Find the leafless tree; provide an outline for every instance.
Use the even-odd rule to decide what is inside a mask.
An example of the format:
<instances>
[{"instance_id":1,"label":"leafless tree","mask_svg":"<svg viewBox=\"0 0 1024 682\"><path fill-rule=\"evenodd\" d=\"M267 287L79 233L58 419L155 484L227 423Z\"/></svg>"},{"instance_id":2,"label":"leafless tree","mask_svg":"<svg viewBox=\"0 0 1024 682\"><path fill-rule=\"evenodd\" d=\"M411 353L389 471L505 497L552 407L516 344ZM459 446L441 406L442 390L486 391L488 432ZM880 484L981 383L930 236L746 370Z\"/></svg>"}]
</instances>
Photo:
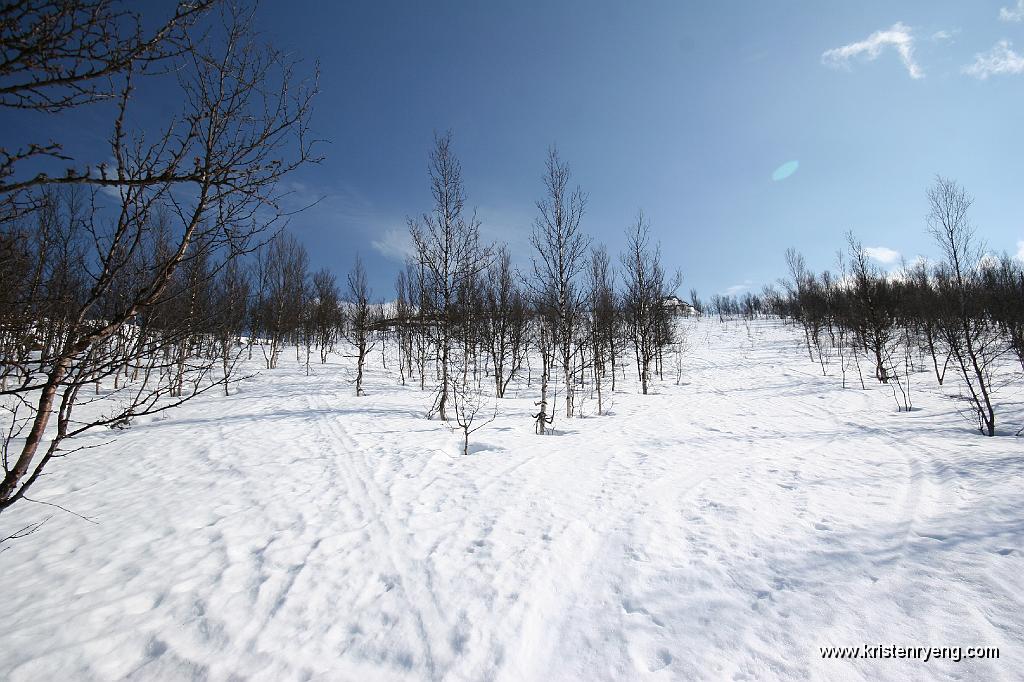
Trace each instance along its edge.
<instances>
[{"instance_id":1,"label":"leafless tree","mask_svg":"<svg viewBox=\"0 0 1024 682\"><path fill-rule=\"evenodd\" d=\"M833 281L828 295L828 299L833 309L831 317L835 319L836 327L835 338L836 336L835 347L838 355L843 387L845 390L847 383L847 373L850 361L857 363L858 373L860 373L856 350L850 347L849 340L850 333L848 327L844 322L849 318L849 314L847 302L849 297L844 296L848 278L845 255L842 250L837 250L836 255L836 263L839 273L839 281ZM863 389L863 380L861 376L861 381Z\"/></svg>"},{"instance_id":2,"label":"leafless tree","mask_svg":"<svg viewBox=\"0 0 1024 682\"><path fill-rule=\"evenodd\" d=\"M809 273L806 267L806 262L803 256L793 248L788 248L785 253L785 257L791 280L782 280L781 284L785 287L790 296L796 303L795 311L797 319L803 327L809 356L812 361L814 360L812 348L809 318L804 307L804 303L807 299L806 294Z\"/></svg>"},{"instance_id":3,"label":"leafless tree","mask_svg":"<svg viewBox=\"0 0 1024 682\"><path fill-rule=\"evenodd\" d=\"M210 3L185 5L155 33L143 34L139 18L112 2L21 2L5 7L0 17L5 65L0 66L0 106L30 109L38 115L71 114L96 101L108 101L111 114L109 145L102 164L83 165L63 155L61 143L29 143L0 155L0 194L5 204L0 226L7 244L55 186L79 186L87 189L78 205L57 214L78 265L69 272L81 281L61 303L60 329L44 353L34 352L31 366L21 367L5 392L8 409L0 512L20 500L54 458L68 453L65 442L97 426L122 424L136 416L167 409L224 382L212 376L218 359L191 358L188 378L179 377L177 395L167 401L168 351L176 352L182 339L194 336L194 327L168 328L173 287L193 263L221 263L252 248L259 234L280 217L278 180L296 167L313 159L307 121L315 88L296 81L289 57L255 41L249 13L229 9L207 17L200 31L192 22ZM162 129L133 128L132 94L141 88L165 88L178 87L180 110L169 115ZM120 387L121 395L101 417L80 421L74 417L85 383L97 384L133 363L134 383ZM49 311L31 303L40 291L29 280L12 295L19 309L44 317ZM65 163L61 173L39 168L48 162ZM94 119L83 115L79 126L66 125L77 134ZM203 267L203 277L216 277L216 267ZM60 259L48 245L47 258Z\"/></svg>"},{"instance_id":4,"label":"leafless tree","mask_svg":"<svg viewBox=\"0 0 1024 682\"><path fill-rule=\"evenodd\" d=\"M591 250L587 300L590 313L589 333L593 376L598 402L598 415L603 414L604 403L602 389L603 379L610 363L611 375L611 390L615 391L615 371L619 318L617 300L614 284L615 277L606 248L601 245Z\"/></svg>"},{"instance_id":5,"label":"leafless tree","mask_svg":"<svg viewBox=\"0 0 1024 682\"><path fill-rule=\"evenodd\" d=\"M685 359L690 350L689 341L685 330L678 328L675 331L675 336L672 345L674 364L676 375L676 385L681 385Z\"/></svg>"},{"instance_id":6,"label":"leafless tree","mask_svg":"<svg viewBox=\"0 0 1024 682\"><path fill-rule=\"evenodd\" d=\"M623 311L626 324L629 329L635 352L638 376L643 394L648 394L652 370L652 364L662 344L671 343L671 334L664 329L664 298L675 286L669 287L661 262L659 246L652 247L650 241L649 226L641 210L633 226L627 229L627 248L621 255L625 284L623 296Z\"/></svg>"},{"instance_id":7,"label":"leafless tree","mask_svg":"<svg viewBox=\"0 0 1024 682\"><path fill-rule=\"evenodd\" d=\"M999 331L982 309L983 303L976 294L977 287L972 286L978 277L982 251L976 242L975 230L967 215L973 200L961 186L949 179L937 177L927 194L929 206L928 229L942 250L946 261L937 276L940 291L947 302L942 327L947 345L967 389L969 401L977 418L980 431L989 436L995 435L995 410L992 397L993 385L992 370L999 357L1006 352L1007 346Z\"/></svg>"},{"instance_id":8,"label":"leafless tree","mask_svg":"<svg viewBox=\"0 0 1024 682\"><path fill-rule=\"evenodd\" d=\"M522 368L528 347L529 311L526 296L517 283L517 274L511 264L511 257L507 247L498 248L496 257L487 271L483 288L485 311L482 327L485 345L491 361L494 375L496 396L502 399L509 384Z\"/></svg>"},{"instance_id":9,"label":"leafless tree","mask_svg":"<svg viewBox=\"0 0 1024 682\"><path fill-rule=\"evenodd\" d=\"M940 306L936 288L928 266L925 262L921 261L910 266L907 278L911 285L911 298L909 303L912 307L910 315L918 325L920 344L932 360L933 369L938 385L942 387L952 354L943 349L938 315ZM941 366L938 361L939 356L945 357Z\"/></svg>"},{"instance_id":10,"label":"leafless tree","mask_svg":"<svg viewBox=\"0 0 1024 682\"><path fill-rule=\"evenodd\" d=\"M576 279L585 266L589 238L581 231L581 222L585 211L586 196L578 186L574 190L569 187L571 172L569 165L561 160L556 149L553 145L548 152L543 180L546 196L536 202L538 213L530 239L534 249L533 266L536 290L550 294L553 316L552 341L557 349L563 377L567 418L573 416L575 359L582 325L582 293Z\"/></svg>"},{"instance_id":11,"label":"leafless tree","mask_svg":"<svg viewBox=\"0 0 1024 682\"><path fill-rule=\"evenodd\" d=\"M551 379L556 360L557 347L554 341L554 332L557 317L555 297L551 291L542 291L533 295L533 316L536 328L533 337L541 360L540 397L534 404L539 410L532 416L535 426L535 432L539 435L546 435L553 424L556 405L556 397L551 386Z\"/></svg>"},{"instance_id":12,"label":"leafless tree","mask_svg":"<svg viewBox=\"0 0 1024 682\"><path fill-rule=\"evenodd\" d=\"M689 293L690 297L690 303L696 315L702 317L705 313L705 308L704 304L700 298L696 289L697 288L691 288Z\"/></svg>"},{"instance_id":13,"label":"leafless tree","mask_svg":"<svg viewBox=\"0 0 1024 682\"><path fill-rule=\"evenodd\" d=\"M414 334L413 325L415 317L414 293L409 271L403 269L398 272L395 283L396 297L395 301L394 320L397 334L398 356L398 365L401 383L405 385L407 376L411 379L413 368L413 344Z\"/></svg>"},{"instance_id":14,"label":"leafless tree","mask_svg":"<svg viewBox=\"0 0 1024 682\"><path fill-rule=\"evenodd\" d=\"M422 267L424 298L432 303L432 322L437 331L437 344L440 379L435 401L427 415L438 414L442 420L448 421L447 407L451 388L451 356L455 339L455 327L458 322L458 297L460 289L484 270L490 261L491 249L480 242L480 222L475 215L467 216L460 164L452 148L452 136L450 132L435 137L435 147L430 156L429 173L435 208L418 220L409 219L410 232L416 251L417 262Z\"/></svg>"},{"instance_id":15,"label":"leafless tree","mask_svg":"<svg viewBox=\"0 0 1024 682\"><path fill-rule=\"evenodd\" d=\"M848 236L853 292L854 314L862 343L874 360L876 377L880 383L888 383L890 377L888 361L892 356L899 342L895 316L896 305L894 288L888 277L871 264L861 243L850 232Z\"/></svg>"},{"instance_id":16,"label":"leafless tree","mask_svg":"<svg viewBox=\"0 0 1024 682\"><path fill-rule=\"evenodd\" d=\"M454 430L461 432L463 439L462 455L469 455L469 437L495 420L497 416L497 404L494 399L487 396L478 383L470 379L468 366L469 358L456 352L458 358L453 368L451 392L451 405L455 420Z\"/></svg>"},{"instance_id":17,"label":"leafless tree","mask_svg":"<svg viewBox=\"0 0 1024 682\"><path fill-rule=\"evenodd\" d=\"M257 291L254 311L254 328L266 343L261 344L267 369L273 369L277 367L282 352L287 343L296 341L302 320L302 313L305 308L308 279L308 254L304 246L288 232L280 232L272 239L260 247L256 255L256 275Z\"/></svg>"},{"instance_id":18,"label":"leafless tree","mask_svg":"<svg viewBox=\"0 0 1024 682\"><path fill-rule=\"evenodd\" d=\"M347 277L347 308L345 334L347 341L353 346L356 363L356 373L355 384L357 396L363 396L363 376L367 356L375 347L374 331L378 318L370 301L371 293L368 283L366 272L361 259L357 254L353 269Z\"/></svg>"},{"instance_id":19,"label":"leafless tree","mask_svg":"<svg viewBox=\"0 0 1024 682\"><path fill-rule=\"evenodd\" d=\"M1004 253L1001 258L997 267L989 268L984 271L986 288L989 293L989 310L994 320L1002 330L1013 353L1024 371L1024 267L1019 259L1013 258Z\"/></svg>"},{"instance_id":20,"label":"leafless tree","mask_svg":"<svg viewBox=\"0 0 1024 682\"><path fill-rule=\"evenodd\" d=\"M250 284L248 269L238 258L230 258L222 269L215 282L212 320L215 337L222 363L223 374L225 378L229 377L239 356L235 349L240 346L241 337L244 332L249 310ZM225 395L229 395L229 384L224 382Z\"/></svg>"},{"instance_id":21,"label":"leafless tree","mask_svg":"<svg viewBox=\"0 0 1024 682\"><path fill-rule=\"evenodd\" d=\"M426 390L426 371L432 340L433 328L429 321L436 317L433 293L427 285L426 268L422 260L406 263L406 277L408 284L410 302L413 306L412 316L409 322L411 335L410 344L411 355L409 363L411 373L413 364L419 379L420 391Z\"/></svg>"},{"instance_id":22,"label":"leafless tree","mask_svg":"<svg viewBox=\"0 0 1024 682\"><path fill-rule=\"evenodd\" d=\"M6 3L0 13L0 108L48 114L66 113L87 105L118 100L123 94L126 74L166 72L191 48L190 28L214 6L214 0L179 3L172 14L146 30L140 14L113 0L22 0ZM0 146L0 220L7 221L40 206L31 190L51 186L55 183L94 183L91 168L65 168L59 177L47 170L20 171L22 167L48 161L73 162L61 140L29 140L16 142L14 147Z\"/></svg>"},{"instance_id":23,"label":"leafless tree","mask_svg":"<svg viewBox=\"0 0 1024 682\"><path fill-rule=\"evenodd\" d=\"M1017 377L1001 361L1004 355L1017 349L1018 339L1024 339L1024 277L1018 264L1004 254L1001 260L985 253L967 216L973 202L964 189L952 181L938 176L927 194L929 205L928 228L943 252L943 261L931 268L922 261L911 265L904 262L898 275L889 275L870 263L866 249L849 234L850 268L840 253L840 278L837 282L825 273L820 279L808 271L792 250L787 255L796 284L788 284L788 297L764 296L764 306L803 323L810 348L818 348L819 358L825 357L822 329L826 330L833 349L838 351L844 379L848 362L855 362L864 387L858 356L862 351L874 365L876 379L889 386L900 411L913 409L910 378L930 363L939 386L943 384L949 364L957 370L970 417L983 435L994 436L998 390Z\"/></svg>"},{"instance_id":24,"label":"leafless tree","mask_svg":"<svg viewBox=\"0 0 1024 682\"><path fill-rule=\"evenodd\" d=\"M728 297L717 293L712 295L709 307L709 311L714 314L717 314L721 323L724 323L728 314L730 306L729 307Z\"/></svg>"},{"instance_id":25,"label":"leafless tree","mask_svg":"<svg viewBox=\"0 0 1024 682\"><path fill-rule=\"evenodd\" d=\"M321 364L325 364L336 343L343 321L341 305L341 296L335 275L325 268L314 273L312 280L313 291L311 315L312 331L315 344L319 349Z\"/></svg>"},{"instance_id":26,"label":"leafless tree","mask_svg":"<svg viewBox=\"0 0 1024 682\"><path fill-rule=\"evenodd\" d=\"M483 368L486 363L486 348L489 325L487 317L486 286L482 273L465 279L457 294L455 315L456 323L454 328L456 339L461 343L461 368L465 371L472 370L472 377L478 388L482 380Z\"/></svg>"}]
</instances>

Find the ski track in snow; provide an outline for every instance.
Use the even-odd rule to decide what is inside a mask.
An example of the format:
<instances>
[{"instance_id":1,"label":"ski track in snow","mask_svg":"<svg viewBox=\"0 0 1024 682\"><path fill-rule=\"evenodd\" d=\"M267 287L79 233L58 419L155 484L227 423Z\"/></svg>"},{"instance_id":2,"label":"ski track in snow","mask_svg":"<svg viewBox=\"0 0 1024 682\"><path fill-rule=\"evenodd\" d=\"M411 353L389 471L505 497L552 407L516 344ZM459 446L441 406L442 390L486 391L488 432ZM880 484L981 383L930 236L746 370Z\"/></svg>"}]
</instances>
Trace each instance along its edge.
<instances>
[{"instance_id":1,"label":"ski track in snow","mask_svg":"<svg viewBox=\"0 0 1024 682\"><path fill-rule=\"evenodd\" d=\"M536 437L530 419L532 391L502 402L500 418L470 440L476 451L466 458L445 426L422 418L429 396L378 369L367 376L368 397L355 398L344 366L315 366L311 377L285 357L281 368L244 382L230 398L208 396L120 433L114 443L58 462L32 495L97 519L96 525L43 506L22 503L2 520L3 534L55 512L39 532L0 553L6 588L0 604L0 678L12 680L503 680L1019 679L1024 643L1024 442L1011 437L981 438L956 416L956 403L918 379L913 413L897 413L885 386L841 388L835 367L823 378L791 330L770 322L744 326L702 322L692 326L683 386L655 382L656 396L616 392L610 416L556 421L556 435ZM822 661L817 647L862 645L1000 646L997 661Z\"/></svg>"}]
</instances>

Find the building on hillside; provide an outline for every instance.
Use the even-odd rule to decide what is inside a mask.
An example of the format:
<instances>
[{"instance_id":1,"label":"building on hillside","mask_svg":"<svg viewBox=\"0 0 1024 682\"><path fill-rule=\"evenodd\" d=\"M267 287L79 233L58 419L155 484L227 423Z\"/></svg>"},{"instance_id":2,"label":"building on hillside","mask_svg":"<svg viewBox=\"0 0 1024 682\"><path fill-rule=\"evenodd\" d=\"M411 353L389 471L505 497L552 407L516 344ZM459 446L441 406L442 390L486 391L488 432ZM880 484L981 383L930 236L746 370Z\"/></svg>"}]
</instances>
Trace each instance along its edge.
<instances>
[{"instance_id":1,"label":"building on hillside","mask_svg":"<svg viewBox=\"0 0 1024 682\"><path fill-rule=\"evenodd\" d=\"M681 299L674 295L670 295L662 298L662 305L669 311L671 315L681 317L689 317L695 315L695 310L691 304Z\"/></svg>"}]
</instances>

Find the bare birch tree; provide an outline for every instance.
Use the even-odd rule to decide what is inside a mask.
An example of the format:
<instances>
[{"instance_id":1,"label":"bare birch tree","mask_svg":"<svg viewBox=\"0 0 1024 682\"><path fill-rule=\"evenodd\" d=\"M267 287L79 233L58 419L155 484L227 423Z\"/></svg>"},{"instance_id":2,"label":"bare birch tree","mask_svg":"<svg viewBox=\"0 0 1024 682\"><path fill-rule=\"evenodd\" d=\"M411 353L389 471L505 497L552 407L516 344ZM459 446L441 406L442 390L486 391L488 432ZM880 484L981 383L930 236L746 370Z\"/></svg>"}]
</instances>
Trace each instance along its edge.
<instances>
[{"instance_id":1,"label":"bare birch tree","mask_svg":"<svg viewBox=\"0 0 1024 682\"><path fill-rule=\"evenodd\" d=\"M356 363L355 391L357 396L364 396L363 379L365 363L368 355L375 348L374 332L377 316L370 300L371 294L365 269L361 259L357 253L353 269L347 277L347 305L345 331L346 340L353 346Z\"/></svg>"},{"instance_id":2,"label":"bare birch tree","mask_svg":"<svg viewBox=\"0 0 1024 682\"><path fill-rule=\"evenodd\" d=\"M63 326L46 353L35 359L4 392L20 406L7 416L3 480L0 484L0 512L20 500L55 457L66 455L68 440L98 426L120 424L137 416L169 408L220 384L211 374L217 359L195 363L188 382L172 400L166 400L166 380L146 380L155 372L166 378L166 350L193 331L158 329L159 311L176 278L191 261L218 263L251 249L260 232L280 218L278 181L301 164L314 160L307 131L314 86L296 81L289 56L255 40L249 13L225 9L197 31L192 19L210 3L185 4L157 33L143 34L140 18L111 2L21 2L0 17L5 53L16 35L34 45L25 57L0 67L0 106L30 108L42 115L57 111L68 115L99 100L110 103L109 147L102 163L87 165L65 157L60 144L40 145L29 142L20 150L0 155L0 192L5 206L0 228L12 235L49 188L75 185L87 188L87 200L74 221L61 214L83 256L75 271L82 280L73 297L63 302ZM139 373L130 393L125 386L117 408L82 422L74 418L82 386L122 371L125 362L114 354L129 345ZM138 87L176 87L181 110L169 114L162 129L133 128L131 110ZM22 173L23 161L31 156L35 162L61 161L64 168ZM75 36L63 42L39 34L47 25ZM23 311L38 291L19 288L14 295ZM136 329L161 331L143 338ZM82 116L81 125L87 129L92 117Z\"/></svg>"},{"instance_id":3,"label":"bare birch tree","mask_svg":"<svg viewBox=\"0 0 1024 682\"><path fill-rule=\"evenodd\" d=\"M495 390L497 398L503 398L509 384L521 370L527 351L529 323L529 312L526 296L517 283L517 274L511 264L511 257L507 247L501 247L488 270L483 287L485 314L482 324L485 344L491 360L495 383Z\"/></svg>"},{"instance_id":4,"label":"bare birch tree","mask_svg":"<svg viewBox=\"0 0 1024 682\"><path fill-rule=\"evenodd\" d=\"M418 220L410 219L409 226L418 264L422 266L423 286L432 304L432 324L436 327L439 372L440 377L435 399L428 415L438 414L442 420L448 421L447 409L452 383L451 357L455 340L455 328L458 323L458 296L461 288L485 269L490 261L491 249L480 242L480 223L475 214L466 215L464 190L461 173L461 166L452 149L452 136L450 132L435 137L435 147L430 156L429 172L434 208Z\"/></svg>"},{"instance_id":5,"label":"bare birch tree","mask_svg":"<svg viewBox=\"0 0 1024 682\"><path fill-rule=\"evenodd\" d=\"M581 223L585 210L587 197L578 186L572 190L569 185L571 173L569 165L561 160L556 149L553 145L548 151L543 182L546 196L536 202L538 213L530 239L534 249L533 266L535 285L538 291L549 293L553 316L552 341L557 351L562 373L567 417L572 417L574 409L575 361L582 323L582 291L576 280L585 266L589 238L581 231Z\"/></svg>"},{"instance_id":6,"label":"bare birch tree","mask_svg":"<svg viewBox=\"0 0 1024 682\"><path fill-rule=\"evenodd\" d=\"M606 248L602 245L592 248L588 281L589 329L591 364L598 405L598 415L603 414L605 400L603 394L603 381L610 363L611 373L611 388L614 393L618 311L617 300L614 284L615 275Z\"/></svg>"},{"instance_id":7,"label":"bare birch tree","mask_svg":"<svg viewBox=\"0 0 1024 682\"><path fill-rule=\"evenodd\" d=\"M321 364L325 364L329 355L333 350L341 328L343 320L341 305L341 296L335 275L325 268L314 273L312 280L312 309L310 313L314 341L319 351Z\"/></svg>"},{"instance_id":8,"label":"bare birch tree","mask_svg":"<svg viewBox=\"0 0 1024 682\"><path fill-rule=\"evenodd\" d=\"M967 396L978 422L979 432L994 437L996 417L993 399L993 382L992 371L997 360L1008 348L996 327L982 309L983 303L977 293L977 282L982 253L976 241L975 230L967 215L974 200L956 182L938 176L927 194L929 206L928 228L945 256L944 266L937 275L940 289L946 301L942 328L950 352L967 390Z\"/></svg>"},{"instance_id":9,"label":"bare birch tree","mask_svg":"<svg viewBox=\"0 0 1024 682\"><path fill-rule=\"evenodd\" d=\"M671 331L665 325L664 299L669 292L678 286L678 276L674 285L669 287L661 262L660 247L651 245L649 225L641 211L633 225L627 229L627 247L621 256L624 273L623 312L634 346L638 376L643 394L648 394L652 371L652 365L661 347L672 342Z\"/></svg>"}]
</instances>

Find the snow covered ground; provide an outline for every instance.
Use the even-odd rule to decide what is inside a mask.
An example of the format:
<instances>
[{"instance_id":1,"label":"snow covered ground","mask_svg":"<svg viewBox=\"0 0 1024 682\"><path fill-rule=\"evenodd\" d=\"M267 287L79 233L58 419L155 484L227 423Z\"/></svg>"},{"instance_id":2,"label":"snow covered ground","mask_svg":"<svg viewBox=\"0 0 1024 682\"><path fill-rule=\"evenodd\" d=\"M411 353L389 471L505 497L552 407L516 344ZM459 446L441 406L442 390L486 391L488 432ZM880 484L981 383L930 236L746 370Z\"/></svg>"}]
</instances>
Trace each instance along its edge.
<instances>
[{"instance_id":1,"label":"snow covered ground","mask_svg":"<svg viewBox=\"0 0 1024 682\"><path fill-rule=\"evenodd\" d=\"M704 321L692 329L683 385L657 384L658 395L615 394L612 415L556 422L556 436L535 437L529 415L533 393L502 402L499 419L479 433L467 458L444 425L423 419L427 396L377 368L367 378L368 397L355 398L341 359L308 376L291 360L244 383L232 398L209 396L121 433L113 444L58 462L32 495L95 519L96 525L43 505L22 504L0 520L0 536L53 513L40 531L0 552L0 678L12 680L212 679L440 680L1021 679L1024 653L1024 439L979 437L924 375L914 381L916 412L900 413L885 387L846 388L809 361L796 333L775 323L721 325ZM999 646L999 661L822 660L819 646Z\"/></svg>"}]
</instances>

